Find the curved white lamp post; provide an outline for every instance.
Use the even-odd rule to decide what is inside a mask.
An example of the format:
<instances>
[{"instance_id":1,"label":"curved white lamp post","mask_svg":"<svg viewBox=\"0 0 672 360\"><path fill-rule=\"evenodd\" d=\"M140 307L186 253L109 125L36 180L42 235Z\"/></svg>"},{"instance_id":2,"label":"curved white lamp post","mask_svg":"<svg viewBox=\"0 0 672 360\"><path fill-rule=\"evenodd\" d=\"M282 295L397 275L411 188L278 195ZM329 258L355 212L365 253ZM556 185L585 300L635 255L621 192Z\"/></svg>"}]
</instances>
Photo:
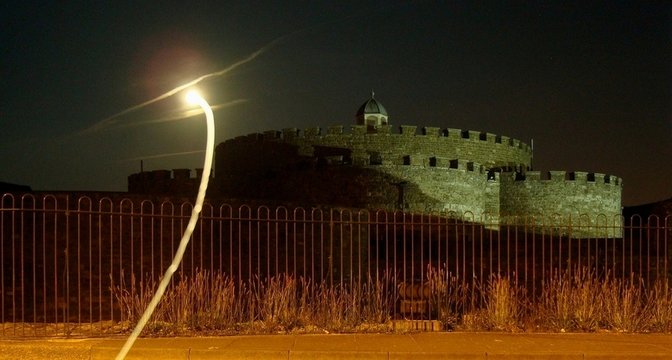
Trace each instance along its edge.
<instances>
[{"instance_id":1,"label":"curved white lamp post","mask_svg":"<svg viewBox=\"0 0 672 360\"><path fill-rule=\"evenodd\" d=\"M207 102L196 91L190 91L187 95L188 102L192 104L199 105L205 113L207 125L207 134L206 151L202 176L195 205L192 211L191 216L174 257L173 261L166 271L154 295L149 304L133 331L116 357L117 360L124 359L143 329L162 297L170 281L172 276L179 267L190 238L196 225L203 203L211 171L213 157L214 143L214 116L212 110Z\"/></svg>"}]
</instances>

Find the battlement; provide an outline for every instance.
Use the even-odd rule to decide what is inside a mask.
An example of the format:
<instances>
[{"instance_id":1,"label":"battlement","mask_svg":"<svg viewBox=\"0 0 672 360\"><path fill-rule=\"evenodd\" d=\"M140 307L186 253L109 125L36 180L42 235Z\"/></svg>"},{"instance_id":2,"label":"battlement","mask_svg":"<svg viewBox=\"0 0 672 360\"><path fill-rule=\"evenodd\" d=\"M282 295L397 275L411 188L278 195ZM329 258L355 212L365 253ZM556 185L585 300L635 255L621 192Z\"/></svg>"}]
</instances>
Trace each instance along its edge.
<instances>
[{"instance_id":1,"label":"battlement","mask_svg":"<svg viewBox=\"0 0 672 360\"><path fill-rule=\"evenodd\" d=\"M179 169L165 170L163 169L159 170L145 171L128 175L128 191L132 193L169 193L178 194L187 193L191 194L196 190L204 171L202 168L197 168L193 177L191 169Z\"/></svg>"},{"instance_id":2,"label":"battlement","mask_svg":"<svg viewBox=\"0 0 672 360\"><path fill-rule=\"evenodd\" d=\"M458 159L451 159L443 157L437 157L435 156L429 157L422 155L404 155L387 158L385 155L373 154L369 156L369 165L373 166L380 165L395 165L445 169L458 170L483 174L487 171L485 167L479 163L468 160Z\"/></svg>"},{"instance_id":3,"label":"battlement","mask_svg":"<svg viewBox=\"0 0 672 360\"><path fill-rule=\"evenodd\" d=\"M428 138L445 138L455 140L478 142L508 146L532 153L532 148L527 144L517 139L495 134L472 130L466 130L450 128L443 129L438 127L424 127L420 128L414 125L400 125L398 133L392 132L392 126L386 125L379 126L370 131L366 125L352 125L348 127L341 125L327 127L325 132L321 127L312 127L301 130L297 128L284 128L282 131L270 130L260 134L255 133L237 137L231 140L256 141L295 141L301 139L313 139L319 137L337 137L339 136L348 138L354 136L394 136Z\"/></svg>"},{"instance_id":4,"label":"battlement","mask_svg":"<svg viewBox=\"0 0 672 360\"><path fill-rule=\"evenodd\" d=\"M403 125L398 127L398 132L393 132L393 127L388 125L377 126L373 128L363 125L353 125L349 126L337 125L323 129L319 127L312 127L301 130L296 128L286 128L281 131L273 130L241 136L228 140L221 146L241 144L253 145L246 151L255 151L254 146L261 145L287 144L296 147L299 155L309 157L317 157L327 149L343 149L343 152L335 151L339 156L351 152L340 163L351 163L357 165L408 165L451 168L449 161L455 159L462 159L477 163L488 169L506 169L519 170L531 168L532 148L519 140L505 136L471 130Z\"/></svg>"},{"instance_id":5,"label":"battlement","mask_svg":"<svg viewBox=\"0 0 672 360\"><path fill-rule=\"evenodd\" d=\"M517 182L527 182L558 183L565 182L577 184L589 184L622 187L622 179L613 175L609 175L600 173L596 173L576 171L572 172L560 171L528 171L524 173L516 172L502 172L501 177L502 181Z\"/></svg>"}]
</instances>

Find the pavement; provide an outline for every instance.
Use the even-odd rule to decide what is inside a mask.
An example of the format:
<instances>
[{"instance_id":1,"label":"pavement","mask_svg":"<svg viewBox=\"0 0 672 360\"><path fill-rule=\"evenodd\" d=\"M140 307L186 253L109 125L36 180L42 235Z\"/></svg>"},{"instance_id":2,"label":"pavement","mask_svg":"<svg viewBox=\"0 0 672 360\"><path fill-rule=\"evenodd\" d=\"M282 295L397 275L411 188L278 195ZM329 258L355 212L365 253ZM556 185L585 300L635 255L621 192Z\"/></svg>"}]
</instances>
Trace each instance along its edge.
<instances>
[{"instance_id":1,"label":"pavement","mask_svg":"<svg viewBox=\"0 0 672 360\"><path fill-rule=\"evenodd\" d=\"M672 334L569 333L559 334L527 333L514 333L437 332L431 333L381 334L267 335L208 337L145 338L137 340L126 359L280 359L287 360L310 359L324 360L331 359L378 359L382 360L405 359L672 359ZM74 339L0 340L0 359L114 359L126 338L87 338Z\"/></svg>"}]
</instances>

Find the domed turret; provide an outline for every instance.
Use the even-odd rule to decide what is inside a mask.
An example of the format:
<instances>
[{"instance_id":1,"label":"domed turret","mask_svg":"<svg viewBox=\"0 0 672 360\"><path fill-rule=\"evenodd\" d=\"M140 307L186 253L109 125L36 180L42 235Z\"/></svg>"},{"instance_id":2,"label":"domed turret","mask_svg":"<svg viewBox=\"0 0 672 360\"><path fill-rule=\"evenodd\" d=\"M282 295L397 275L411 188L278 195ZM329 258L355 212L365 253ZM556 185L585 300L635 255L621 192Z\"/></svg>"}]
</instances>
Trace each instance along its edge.
<instances>
[{"instance_id":1,"label":"domed turret","mask_svg":"<svg viewBox=\"0 0 672 360\"><path fill-rule=\"evenodd\" d=\"M371 98L361 105L356 114L356 125L367 125L367 127L371 129L383 125L388 125L388 113L382 104L374 98L375 94L372 90L371 94Z\"/></svg>"}]
</instances>

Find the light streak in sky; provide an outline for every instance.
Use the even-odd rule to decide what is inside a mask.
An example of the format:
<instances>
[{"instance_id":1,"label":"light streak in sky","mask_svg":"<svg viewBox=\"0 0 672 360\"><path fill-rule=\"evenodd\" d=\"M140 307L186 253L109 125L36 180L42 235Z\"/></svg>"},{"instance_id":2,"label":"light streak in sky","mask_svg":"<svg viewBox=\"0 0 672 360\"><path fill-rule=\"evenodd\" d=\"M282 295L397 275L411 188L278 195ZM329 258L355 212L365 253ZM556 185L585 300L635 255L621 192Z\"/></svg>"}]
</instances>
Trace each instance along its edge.
<instances>
[{"instance_id":1,"label":"light streak in sky","mask_svg":"<svg viewBox=\"0 0 672 360\"><path fill-rule=\"evenodd\" d=\"M192 210L189 222L181 239L172 262L166 271L157 288L156 292L135 327L133 331L119 352L116 358L118 360L123 360L144 328L161 299L171 280L173 274L177 271L201 212L210 176L213 159L214 147L214 134L215 130L214 121L214 115L209 105L201 96L191 90L186 96L190 103L199 105L202 109L206 117L207 131L206 154L204 162L203 172L195 204Z\"/></svg>"},{"instance_id":2,"label":"light streak in sky","mask_svg":"<svg viewBox=\"0 0 672 360\"><path fill-rule=\"evenodd\" d=\"M170 153L158 154L138 157L119 160L118 162L130 162L142 160L154 159L170 157L190 155L203 153L205 151L203 150L193 150L195 151L190 151Z\"/></svg>"},{"instance_id":3,"label":"light streak in sky","mask_svg":"<svg viewBox=\"0 0 672 360\"><path fill-rule=\"evenodd\" d=\"M200 76L195 79L166 92L154 98L128 108L104 119L81 131L78 135L83 135L101 130L106 129L118 123L120 117L165 99L199 83L203 81L224 76L235 69L252 61L280 43L294 36L319 28L327 28L337 23L367 16L371 16L369 11L362 11L360 13L316 24L299 29L281 36L271 41L249 55L233 64L221 70ZM377 10L389 10L387 6ZM377 13L379 16L382 12Z\"/></svg>"},{"instance_id":4,"label":"light streak in sky","mask_svg":"<svg viewBox=\"0 0 672 360\"><path fill-rule=\"evenodd\" d=\"M197 78L164 93L156 97L126 109L100 121L79 133L81 135L105 129L118 123L119 118L127 114L165 99L178 93L203 81L223 76L227 74L240 66L252 61L285 38L289 35L277 38L241 60L221 70L200 76Z\"/></svg>"},{"instance_id":5,"label":"light streak in sky","mask_svg":"<svg viewBox=\"0 0 672 360\"><path fill-rule=\"evenodd\" d=\"M136 127L150 124L154 124L177 121L196 116L204 112L200 109L191 109L187 110L182 110L170 113L164 116L147 120L135 121L136 122L116 123L113 128L123 128ZM238 99L233 101L222 104L211 106L212 110L216 110L230 107L248 102L250 100L244 99Z\"/></svg>"}]
</instances>

